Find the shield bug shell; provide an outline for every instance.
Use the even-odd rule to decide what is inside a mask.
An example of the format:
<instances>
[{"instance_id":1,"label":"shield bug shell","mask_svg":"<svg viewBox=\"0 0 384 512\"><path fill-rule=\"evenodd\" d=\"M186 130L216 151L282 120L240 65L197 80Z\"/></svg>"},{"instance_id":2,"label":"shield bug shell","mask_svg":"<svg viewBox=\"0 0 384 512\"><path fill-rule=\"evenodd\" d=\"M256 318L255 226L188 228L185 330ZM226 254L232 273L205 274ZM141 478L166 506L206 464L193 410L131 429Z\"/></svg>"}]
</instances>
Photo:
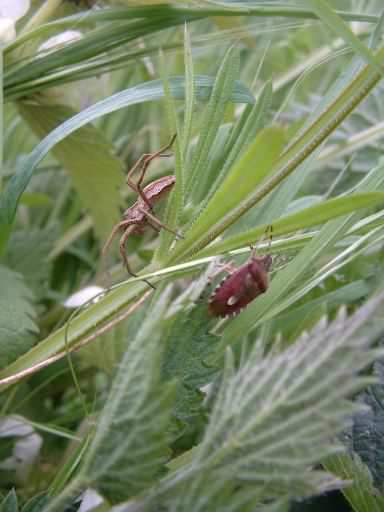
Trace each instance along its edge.
<instances>
[{"instance_id":1,"label":"shield bug shell","mask_svg":"<svg viewBox=\"0 0 384 512\"><path fill-rule=\"evenodd\" d=\"M268 272L272 263L272 255L266 255L258 258L253 251L248 262L231 272L218 286L212 294L209 300L208 311L211 316L218 317L224 317L237 314L252 301L261 294L266 292L269 283L268 276Z\"/></svg>"}]
</instances>

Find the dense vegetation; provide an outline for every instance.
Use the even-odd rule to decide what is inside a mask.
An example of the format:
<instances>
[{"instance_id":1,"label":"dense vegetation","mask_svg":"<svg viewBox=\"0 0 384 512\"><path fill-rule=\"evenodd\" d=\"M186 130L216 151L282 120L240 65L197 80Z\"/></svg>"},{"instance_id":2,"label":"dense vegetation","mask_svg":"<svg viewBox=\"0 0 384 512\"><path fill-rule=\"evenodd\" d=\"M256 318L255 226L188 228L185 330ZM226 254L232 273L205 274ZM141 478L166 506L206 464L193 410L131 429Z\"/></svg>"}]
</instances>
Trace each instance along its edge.
<instances>
[{"instance_id":1,"label":"dense vegetation","mask_svg":"<svg viewBox=\"0 0 384 512\"><path fill-rule=\"evenodd\" d=\"M382 158L384 51L381 0L233 1L226 0L92 2L5 0L0 6L2 142L1 147L2 176L0 200L0 425L2 510L31 512L88 510L115 511L313 512L320 510L367 512L384 511L384 423L383 314L384 162ZM125 175L144 154L151 155L165 147L162 154L135 169L130 187ZM131 276L119 253L119 239L126 231L125 250ZM219 283L229 271L225 287ZM142 168L144 192L139 187Z\"/></svg>"}]
</instances>

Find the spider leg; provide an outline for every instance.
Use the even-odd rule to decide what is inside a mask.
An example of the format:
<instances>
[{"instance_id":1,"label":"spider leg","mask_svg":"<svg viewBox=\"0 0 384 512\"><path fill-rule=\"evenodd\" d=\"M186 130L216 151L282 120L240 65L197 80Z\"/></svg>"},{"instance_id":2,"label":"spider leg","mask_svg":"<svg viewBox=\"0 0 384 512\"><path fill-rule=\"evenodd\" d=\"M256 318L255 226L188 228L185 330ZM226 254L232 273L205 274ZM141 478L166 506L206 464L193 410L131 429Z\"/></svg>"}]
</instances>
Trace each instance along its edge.
<instances>
[{"instance_id":1,"label":"spider leg","mask_svg":"<svg viewBox=\"0 0 384 512\"><path fill-rule=\"evenodd\" d=\"M109 249L113 240L116 235L120 230L122 228L126 227L127 223L128 222L123 220L116 224L113 228L111 232L103 246L101 251L102 265L103 270L105 275L109 275L107 268L106 261L106 257Z\"/></svg>"},{"instance_id":2,"label":"spider leg","mask_svg":"<svg viewBox=\"0 0 384 512\"><path fill-rule=\"evenodd\" d=\"M133 273L129 264L125 249L125 245L129 237L132 233L136 227L134 222L131 221L127 228L124 232L120 240L119 246L120 252L121 257L126 268L128 273L134 277L138 277L137 274ZM142 280L149 286L155 290L155 286L151 284L148 280L144 279Z\"/></svg>"},{"instance_id":3,"label":"spider leg","mask_svg":"<svg viewBox=\"0 0 384 512\"><path fill-rule=\"evenodd\" d=\"M138 193L141 198L151 211L152 210L152 206L150 202L144 192L142 188L142 183L147 169L149 165L152 160L158 157L168 157L172 155L168 153L165 153L172 145L176 137L176 133L167 145L161 148L157 152L142 155L133 167L129 171L127 175L127 183L134 191ZM137 183L133 183L132 176L134 173L141 166L139 177Z\"/></svg>"},{"instance_id":4,"label":"spider leg","mask_svg":"<svg viewBox=\"0 0 384 512\"><path fill-rule=\"evenodd\" d=\"M185 238L182 235L167 225L163 223L154 215L143 208L142 210L140 207L140 210L145 216L149 225L155 229L160 229L162 228L174 234L177 238L181 239Z\"/></svg>"}]
</instances>

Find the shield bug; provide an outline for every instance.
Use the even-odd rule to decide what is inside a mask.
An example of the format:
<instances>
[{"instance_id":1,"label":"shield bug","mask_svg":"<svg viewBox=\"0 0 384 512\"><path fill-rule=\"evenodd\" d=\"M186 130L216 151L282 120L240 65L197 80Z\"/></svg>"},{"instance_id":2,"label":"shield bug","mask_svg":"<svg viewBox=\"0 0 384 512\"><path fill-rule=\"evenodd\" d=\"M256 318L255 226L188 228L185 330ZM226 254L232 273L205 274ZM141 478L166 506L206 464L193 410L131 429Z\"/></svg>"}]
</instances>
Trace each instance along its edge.
<instances>
[{"instance_id":1,"label":"shield bug","mask_svg":"<svg viewBox=\"0 0 384 512\"><path fill-rule=\"evenodd\" d=\"M166 152L172 145L176 136L173 136L169 144L152 154L144 154L127 174L127 183L138 195L137 201L124 212L122 220L116 224L104 245L102 251L103 260L114 238L119 232L122 233L119 244L121 257L128 273L135 277L137 275L132 272L125 250L125 245L130 235L135 234L139 235L143 233L145 228L149 226L158 231L162 228L167 230L179 237L182 237L175 230L163 223L154 215L153 210L154 205L163 199L172 189L176 181L173 175L165 176L154 181L143 188L142 183L147 169L150 163L154 158L158 157L171 156ZM135 183L132 179L133 173L141 167L141 169L138 181ZM147 283L153 287L148 281Z\"/></svg>"},{"instance_id":2,"label":"shield bug","mask_svg":"<svg viewBox=\"0 0 384 512\"><path fill-rule=\"evenodd\" d=\"M272 264L272 256L268 254L258 258L253 247L250 259L243 265L238 268L234 268L226 269L229 273L217 287L209 298L208 311L211 316L218 317L226 317L232 315L236 315L251 302L260 295L266 292L269 284L268 273Z\"/></svg>"}]
</instances>

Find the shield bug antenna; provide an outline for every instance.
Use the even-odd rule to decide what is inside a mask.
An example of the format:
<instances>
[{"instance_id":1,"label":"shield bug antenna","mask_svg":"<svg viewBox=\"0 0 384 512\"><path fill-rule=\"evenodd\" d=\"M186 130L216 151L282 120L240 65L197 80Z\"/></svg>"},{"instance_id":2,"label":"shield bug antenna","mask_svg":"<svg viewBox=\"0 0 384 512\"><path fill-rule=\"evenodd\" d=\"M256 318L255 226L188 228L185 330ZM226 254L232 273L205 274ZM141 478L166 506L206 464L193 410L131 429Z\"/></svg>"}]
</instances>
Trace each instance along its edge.
<instances>
[{"instance_id":1,"label":"shield bug antenna","mask_svg":"<svg viewBox=\"0 0 384 512\"><path fill-rule=\"evenodd\" d=\"M149 226L158 232L162 229L169 231L179 238L183 238L179 233L160 221L155 215L153 211L153 206L168 195L172 189L176 180L174 175L164 176L152 182L143 188L142 185L148 167L152 160L158 157L168 157L172 155L167 152L171 147L177 135L174 135L169 143L154 153L144 154L139 159L127 173L127 184L131 188L138 194L138 198L134 204L124 211L122 219L112 230L102 249L102 257L104 261L110 246L113 240L118 233L122 233L119 244L120 254L124 265L128 273L136 278L138 276L131 269L125 249L126 244L130 235L135 234L140 235L144 233L145 228ZM139 170L139 177L136 183L132 180L132 175ZM150 282L144 279L149 286L154 287Z\"/></svg>"},{"instance_id":2,"label":"shield bug antenna","mask_svg":"<svg viewBox=\"0 0 384 512\"><path fill-rule=\"evenodd\" d=\"M269 285L268 273L272 264L272 257L269 253L262 256L257 256L256 247L252 246L250 259L246 263L239 267L231 267L224 269L229 273L217 287L209 298L208 311L211 316L218 317L224 317L236 315L258 296L266 292ZM269 234L270 246L272 239L272 226L268 226L265 235Z\"/></svg>"}]
</instances>

